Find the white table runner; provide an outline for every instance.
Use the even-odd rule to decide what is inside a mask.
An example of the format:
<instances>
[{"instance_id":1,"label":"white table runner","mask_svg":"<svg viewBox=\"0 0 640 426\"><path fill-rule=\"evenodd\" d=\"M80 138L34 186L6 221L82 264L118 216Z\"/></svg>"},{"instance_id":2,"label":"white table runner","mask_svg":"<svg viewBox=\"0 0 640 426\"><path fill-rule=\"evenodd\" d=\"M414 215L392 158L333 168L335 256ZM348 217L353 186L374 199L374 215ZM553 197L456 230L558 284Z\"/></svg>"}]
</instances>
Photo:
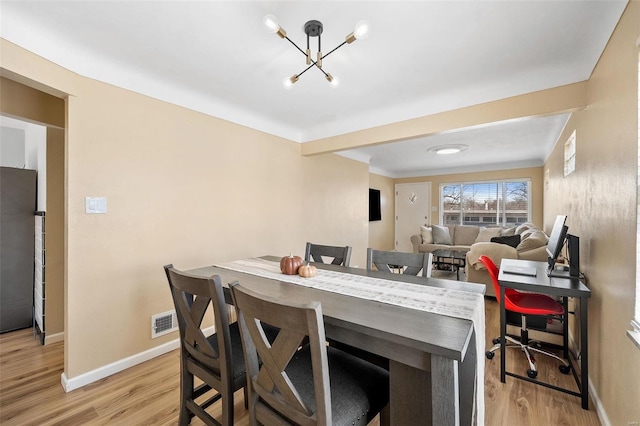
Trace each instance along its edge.
<instances>
[{"instance_id":1,"label":"white table runner","mask_svg":"<svg viewBox=\"0 0 640 426\"><path fill-rule=\"evenodd\" d=\"M303 278L297 275L286 275L281 273L279 263L258 258L250 258L213 265L217 267L317 289L409 308L472 321L475 329L477 358L476 390L477 400L477 425L484 425L484 363L485 341L485 321L484 298L482 294L376 278L322 269L317 269L317 276L310 278Z\"/></svg>"}]
</instances>

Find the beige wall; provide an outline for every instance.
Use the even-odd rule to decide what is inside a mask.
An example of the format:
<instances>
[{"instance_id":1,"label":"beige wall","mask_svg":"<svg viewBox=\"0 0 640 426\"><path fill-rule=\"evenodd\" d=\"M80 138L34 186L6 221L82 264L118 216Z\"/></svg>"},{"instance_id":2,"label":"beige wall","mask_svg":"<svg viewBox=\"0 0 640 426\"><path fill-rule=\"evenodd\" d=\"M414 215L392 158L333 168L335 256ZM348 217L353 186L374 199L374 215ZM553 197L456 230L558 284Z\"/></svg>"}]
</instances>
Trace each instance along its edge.
<instances>
[{"instance_id":1,"label":"beige wall","mask_svg":"<svg viewBox=\"0 0 640 426\"><path fill-rule=\"evenodd\" d=\"M395 188L394 179L381 175L370 173L369 178L369 187L381 190L381 213L382 221L377 221L369 222L369 247L379 250L394 250L395 228Z\"/></svg>"},{"instance_id":2,"label":"beige wall","mask_svg":"<svg viewBox=\"0 0 640 426\"><path fill-rule=\"evenodd\" d=\"M162 265L172 262L179 268L190 268L238 258L268 254L284 255L290 252L302 254L306 240L352 245L354 262L363 264L368 239L367 202L369 175L366 165L331 154L308 158L301 157L298 144L76 75L2 40L1 69L59 91L69 92L67 126L67 213L65 373L69 379L175 339L176 333L151 340L150 319L152 314L170 310L172 306ZM84 199L88 196L107 197L108 214L90 215L84 213Z\"/></svg>"},{"instance_id":3,"label":"beige wall","mask_svg":"<svg viewBox=\"0 0 640 426\"><path fill-rule=\"evenodd\" d=\"M549 187L544 194L544 221L547 227L551 226L556 214L566 214L569 232L580 237L581 269L587 276L592 295L589 305L589 375L612 425L625 425L640 418L640 351L625 334L633 317L635 292L636 236L636 207L638 162L638 49L635 44L640 35L640 2L632 1L628 6L588 83L589 109L573 114L545 167L549 172ZM576 171L563 179L563 144L575 128L577 137Z\"/></svg>"},{"instance_id":4,"label":"beige wall","mask_svg":"<svg viewBox=\"0 0 640 426\"><path fill-rule=\"evenodd\" d=\"M505 179L531 179L531 190L532 222L538 226L542 226L543 208L542 171L542 167L514 169L480 172L439 175L410 178L404 178L396 179L394 183L431 182L432 194L431 204L437 208L437 211L432 211L431 220L431 224L438 224L440 220L440 206L439 193L441 184L496 180Z\"/></svg>"}]
</instances>

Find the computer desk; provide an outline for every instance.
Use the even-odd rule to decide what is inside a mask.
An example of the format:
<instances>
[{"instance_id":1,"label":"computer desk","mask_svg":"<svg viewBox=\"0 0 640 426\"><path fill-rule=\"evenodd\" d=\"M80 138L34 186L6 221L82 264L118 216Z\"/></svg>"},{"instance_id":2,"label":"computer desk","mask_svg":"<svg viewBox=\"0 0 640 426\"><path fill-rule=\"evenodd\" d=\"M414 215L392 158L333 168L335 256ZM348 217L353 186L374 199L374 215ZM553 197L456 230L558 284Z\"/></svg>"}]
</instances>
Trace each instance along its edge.
<instances>
[{"instance_id":1,"label":"computer desk","mask_svg":"<svg viewBox=\"0 0 640 426\"><path fill-rule=\"evenodd\" d=\"M588 287L577 278L561 277L547 277L547 270L548 264L543 262L509 259L502 259L498 280L500 285L500 315L501 337L502 344L501 349L501 382L505 383L505 376L508 375L542 385L550 388L581 397L582 408L588 410L589 406L588 385L588 343L587 322L588 298L592 295ZM512 373L506 371L504 337L506 333L506 312L504 302L505 288L512 288L518 290L533 292L562 297L565 313L563 324L563 356L570 363L572 371L580 392L576 392L523 376ZM581 361L580 365L581 373L580 379L575 371L568 349L568 297L579 299L580 303L580 329ZM536 277L503 272L505 267L517 267L532 267L536 269Z\"/></svg>"}]
</instances>

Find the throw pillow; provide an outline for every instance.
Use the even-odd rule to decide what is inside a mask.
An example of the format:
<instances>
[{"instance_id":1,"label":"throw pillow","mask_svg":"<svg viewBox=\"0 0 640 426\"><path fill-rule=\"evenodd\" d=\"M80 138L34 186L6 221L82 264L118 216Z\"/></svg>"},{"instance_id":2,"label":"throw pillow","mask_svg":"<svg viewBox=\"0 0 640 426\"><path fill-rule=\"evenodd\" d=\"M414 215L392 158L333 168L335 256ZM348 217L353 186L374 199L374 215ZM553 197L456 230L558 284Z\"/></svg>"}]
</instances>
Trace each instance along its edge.
<instances>
[{"instance_id":1,"label":"throw pillow","mask_svg":"<svg viewBox=\"0 0 640 426\"><path fill-rule=\"evenodd\" d=\"M450 237L449 229L446 226L432 225L432 229L433 241L436 244L452 245L451 235Z\"/></svg>"},{"instance_id":2,"label":"throw pillow","mask_svg":"<svg viewBox=\"0 0 640 426\"><path fill-rule=\"evenodd\" d=\"M431 244L434 242L433 238L432 229L431 227L421 226L420 228L421 232L422 242L424 244Z\"/></svg>"},{"instance_id":3,"label":"throw pillow","mask_svg":"<svg viewBox=\"0 0 640 426\"><path fill-rule=\"evenodd\" d=\"M521 234L528 229L533 228L536 226L531 223L524 223L516 227L515 232L515 234Z\"/></svg>"},{"instance_id":4,"label":"throw pillow","mask_svg":"<svg viewBox=\"0 0 640 426\"><path fill-rule=\"evenodd\" d=\"M483 242L488 242L492 241L492 238L500 236L502 228L496 227L489 228L485 227L481 227L478 235L474 243Z\"/></svg>"},{"instance_id":5,"label":"throw pillow","mask_svg":"<svg viewBox=\"0 0 640 426\"><path fill-rule=\"evenodd\" d=\"M502 229L500 236L511 236L515 235L515 231L516 229L515 227L511 227L511 228Z\"/></svg>"},{"instance_id":6,"label":"throw pillow","mask_svg":"<svg viewBox=\"0 0 640 426\"><path fill-rule=\"evenodd\" d=\"M515 248L519 245L521 240L520 235L514 235L510 236L506 236L494 237L489 241L501 244L505 244Z\"/></svg>"},{"instance_id":7,"label":"throw pillow","mask_svg":"<svg viewBox=\"0 0 640 426\"><path fill-rule=\"evenodd\" d=\"M520 243L516 248L518 252L521 252L537 248L546 246L548 241L548 237L542 231L538 231L529 235L526 239L522 239Z\"/></svg>"}]
</instances>

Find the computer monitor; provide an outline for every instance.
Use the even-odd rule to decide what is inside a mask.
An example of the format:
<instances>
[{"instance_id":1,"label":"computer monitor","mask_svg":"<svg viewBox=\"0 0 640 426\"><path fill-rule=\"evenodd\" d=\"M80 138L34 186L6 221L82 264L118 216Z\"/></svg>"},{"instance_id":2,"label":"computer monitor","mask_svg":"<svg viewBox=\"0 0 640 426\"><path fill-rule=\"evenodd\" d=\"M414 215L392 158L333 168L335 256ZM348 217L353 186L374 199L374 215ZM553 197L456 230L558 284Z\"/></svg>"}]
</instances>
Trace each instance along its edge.
<instances>
[{"instance_id":1,"label":"computer monitor","mask_svg":"<svg viewBox=\"0 0 640 426\"><path fill-rule=\"evenodd\" d=\"M565 215L558 215L555 220L548 242L546 250L548 255L548 270L550 274L554 269L556 261L559 256L564 245L568 229L565 223L567 216Z\"/></svg>"}]
</instances>

